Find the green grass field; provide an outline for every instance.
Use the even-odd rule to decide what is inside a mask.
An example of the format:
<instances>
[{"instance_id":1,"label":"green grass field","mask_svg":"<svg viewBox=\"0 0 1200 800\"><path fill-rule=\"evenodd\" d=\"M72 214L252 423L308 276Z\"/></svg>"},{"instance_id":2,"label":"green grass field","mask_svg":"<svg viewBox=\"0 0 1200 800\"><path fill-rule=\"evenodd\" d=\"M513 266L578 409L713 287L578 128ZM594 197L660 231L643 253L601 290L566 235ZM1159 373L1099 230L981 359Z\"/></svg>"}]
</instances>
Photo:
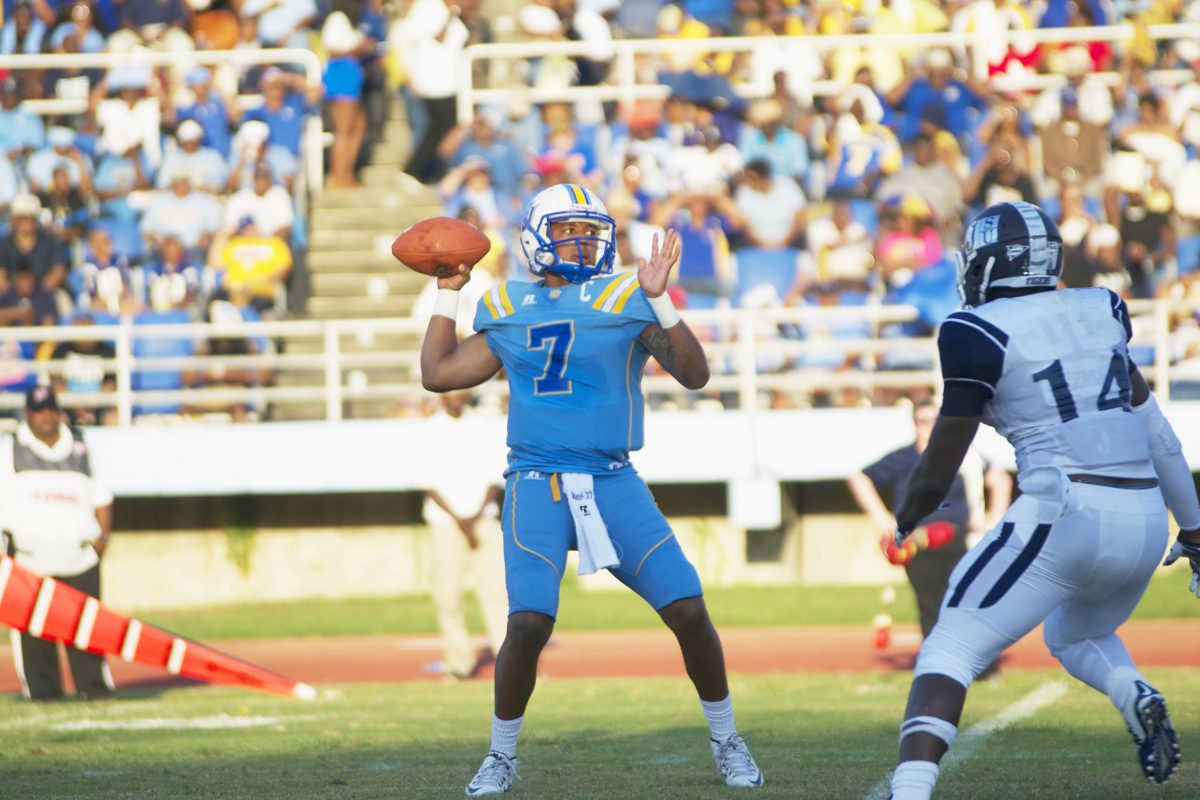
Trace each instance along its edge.
<instances>
[{"instance_id":1,"label":"green grass field","mask_svg":"<svg viewBox=\"0 0 1200 800\"><path fill-rule=\"evenodd\" d=\"M455 685L429 683L324 687L318 701L302 703L225 688L200 687L128 693L109 703L29 705L11 696L0 698L0 798L152 798L357 799L459 797L486 750L491 686L475 682ZM677 798L695 800L743 795L722 785L708 753L703 719L690 687L681 679L646 680L543 680L529 709L520 751L522 777L511 795L516 800ZM969 699L963 730L995 715L1048 681L1067 684L1067 693L1031 717L989 737L967 760L945 771L937 798L970 800L1192 798L1200 796L1200 767L1186 762L1174 781L1161 789L1148 786L1140 776L1127 734L1107 700L1056 672L1009 672L1001 682L976 686ZM764 772L767 784L754 797L862 800L886 774L895 758L896 730L910 678L903 673L855 675L735 677L733 687L738 720ZM1170 698L1187 757L1200 737L1200 675L1190 670L1154 670L1151 677Z\"/></svg>"},{"instance_id":2,"label":"green grass field","mask_svg":"<svg viewBox=\"0 0 1200 800\"><path fill-rule=\"evenodd\" d=\"M432 600L427 596L400 597L239 605L183 611L145 611L138 616L192 638L200 640L259 637L290 637L319 635L434 634L437 630ZM866 625L879 610L879 586L830 586L826 587L742 587L705 589L708 606L717 626ZM569 575L564 583L557 630L624 629L658 627L662 622L639 598L627 591L584 592ZM1196 600L1187 590L1190 573L1185 567L1159 571L1133 617L1148 619L1185 618L1197 614ZM897 622L915 622L915 606L909 586L898 586L893 615ZM468 603L469 622L475 632L483 630L475 603Z\"/></svg>"}]
</instances>

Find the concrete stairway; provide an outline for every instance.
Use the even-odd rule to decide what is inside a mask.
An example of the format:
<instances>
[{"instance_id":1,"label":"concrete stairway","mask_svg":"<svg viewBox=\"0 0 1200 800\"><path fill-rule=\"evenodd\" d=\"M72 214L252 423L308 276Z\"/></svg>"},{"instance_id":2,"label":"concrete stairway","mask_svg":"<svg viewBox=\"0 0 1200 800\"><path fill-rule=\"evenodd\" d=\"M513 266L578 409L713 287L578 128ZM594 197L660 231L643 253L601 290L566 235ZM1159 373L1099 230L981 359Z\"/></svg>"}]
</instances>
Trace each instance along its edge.
<instances>
[{"instance_id":1,"label":"concrete stairway","mask_svg":"<svg viewBox=\"0 0 1200 800\"><path fill-rule=\"evenodd\" d=\"M312 195L308 254L309 292L304 314L311 320L408 317L415 298L428 279L405 268L390 255L390 244L400 232L417 221L442 214L442 205L434 189L420 184L400 171L411 147L408 125L402 116L403 104L394 99L382 138L372 153L372 163L360 172L364 187L355 189L323 190ZM358 368L342 372L343 385L374 385L416 378L412 366ZM406 349L416 353L420 337L397 335L380 336L367 343L349 335L340 342L344 353L365 353ZM344 418L389 416L396 400L350 399L343 405ZM272 414L275 419L312 419L325 417L324 403L294 403L277 405ZM323 378L319 371L279 374L279 386L318 386ZM323 346L318 340L297 340L283 344L288 353L320 353Z\"/></svg>"}]
</instances>

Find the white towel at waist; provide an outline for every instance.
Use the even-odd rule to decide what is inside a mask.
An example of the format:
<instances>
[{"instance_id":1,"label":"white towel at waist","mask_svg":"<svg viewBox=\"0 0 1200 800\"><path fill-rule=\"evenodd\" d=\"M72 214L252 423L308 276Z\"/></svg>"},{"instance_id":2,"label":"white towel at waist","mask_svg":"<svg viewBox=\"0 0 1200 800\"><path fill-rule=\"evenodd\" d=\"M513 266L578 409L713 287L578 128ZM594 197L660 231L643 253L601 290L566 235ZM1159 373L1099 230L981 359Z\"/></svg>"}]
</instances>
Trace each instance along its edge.
<instances>
[{"instance_id":1,"label":"white towel at waist","mask_svg":"<svg viewBox=\"0 0 1200 800\"><path fill-rule=\"evenodd\" d=\"M618 565L619 561L596 503L592 476L587 474L561 473L562 486L575 524L579 556L579 575L586 575L602 569Z\"/></svg>"}]
</instances>

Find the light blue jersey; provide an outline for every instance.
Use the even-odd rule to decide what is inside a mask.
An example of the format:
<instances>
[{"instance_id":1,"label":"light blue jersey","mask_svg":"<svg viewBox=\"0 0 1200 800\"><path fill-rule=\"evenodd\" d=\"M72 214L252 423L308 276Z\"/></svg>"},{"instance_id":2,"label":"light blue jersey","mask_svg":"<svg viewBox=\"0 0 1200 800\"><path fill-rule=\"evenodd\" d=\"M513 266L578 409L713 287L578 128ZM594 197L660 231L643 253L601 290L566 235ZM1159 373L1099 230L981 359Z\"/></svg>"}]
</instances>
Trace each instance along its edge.
<instances>
[{"instance_id":1,"label":"light blue jersey","mask_svg":"<svg viewBox=\"0 0 1200 800\"><path fill-rule=\"evenodd\" d=\"M598 277L586 283L554 289L539 283L509 281L498 284L483 296L476 311L475 330L485 335L489 346L505 368L510 388L508 436L509 466L506 475L517 471L574 472L601 475L629 469L629 453L643 446L642 371L649 354L637 339L647 325L657 320L633 272Z\"/></svg>"}]
</instances>

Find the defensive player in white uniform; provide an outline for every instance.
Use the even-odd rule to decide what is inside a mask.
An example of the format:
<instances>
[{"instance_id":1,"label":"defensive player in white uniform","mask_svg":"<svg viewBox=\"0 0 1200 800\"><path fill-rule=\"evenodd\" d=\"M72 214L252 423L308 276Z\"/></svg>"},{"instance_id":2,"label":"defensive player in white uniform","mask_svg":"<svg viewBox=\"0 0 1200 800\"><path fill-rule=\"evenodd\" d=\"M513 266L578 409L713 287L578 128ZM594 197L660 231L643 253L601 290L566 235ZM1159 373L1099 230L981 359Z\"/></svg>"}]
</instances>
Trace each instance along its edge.
<instances>
[{"instance_id":1,"label":"defensive player in white uniform","mask_svg":"<svg viewBox=\"0 0 1200 800\"><path fill-rule=\"evenodd\" d=\"M936 785L940 760L952 744L969 684L1007 647L1043 621L1046 644L1070 674L1108 696L1129 726L1145 776L1153 784L1167 781L1179 765L1179 749L1163 696L1147 682L1114 631L1127 619L1141 597L1168 541L1167 503L1182 529L1166 563L1186 555L1193 569L1192 591L1200 580L1200 504L1180 444L1127 353L1130 324L1124 301L1105 288L1056 289L1062 263L1062 240L1054 223L1042 210L1028 203L1003 203L987 208L967 230L959 260L959 286L966 310L952 314L942 326L938 341L944 380L944 402L929 443L913 472L907 496L897 513L896 540L900 543L942 501L980 424L985 421L1008 439L1016 451L1021 494L1003 520L960 562L952 575L937 625L921 647L900 737L899 763L892 777L892 800L927 800Z\"/></svg>"}]
</instances>

